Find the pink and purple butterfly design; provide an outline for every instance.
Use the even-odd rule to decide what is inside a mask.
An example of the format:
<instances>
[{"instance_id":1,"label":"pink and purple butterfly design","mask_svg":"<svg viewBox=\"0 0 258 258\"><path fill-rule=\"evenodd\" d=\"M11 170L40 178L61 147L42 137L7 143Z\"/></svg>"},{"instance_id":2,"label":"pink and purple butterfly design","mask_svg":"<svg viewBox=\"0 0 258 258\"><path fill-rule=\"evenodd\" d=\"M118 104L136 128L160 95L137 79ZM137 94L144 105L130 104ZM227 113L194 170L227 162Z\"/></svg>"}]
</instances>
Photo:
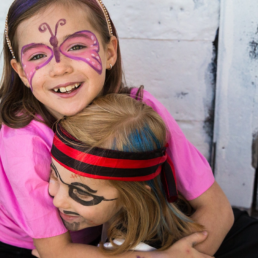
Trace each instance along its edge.
<instances>
[{"instance_id":1,"label":"pink and purple butterfly design","mask_svg":"<svg viewBox=\"0 0 258 258\"><path fill-rule=\"evenodd\" d=\"M55 35L52 31L50 27L47 23L44 23L39 26L39 31L43 33L48 30L51 34L50 43L53 48L41 43L34 43L23 46L21 51L21 55L22 65L30 84L32 90L32 80L37 70L38 70L45 66L55 57L56 62L59 63L61 60L61 54L71 59L84 62L94 69L97 73L102 74L102 64L101 59L99 55L100 48L98 40L96 36L91 32L87 30L79 31L69 36L62 42L60 46L57 37L58 25L63 26L67 23L65 19L60 19L57 23L55 27Z\"/></svg>"}]
</instances>

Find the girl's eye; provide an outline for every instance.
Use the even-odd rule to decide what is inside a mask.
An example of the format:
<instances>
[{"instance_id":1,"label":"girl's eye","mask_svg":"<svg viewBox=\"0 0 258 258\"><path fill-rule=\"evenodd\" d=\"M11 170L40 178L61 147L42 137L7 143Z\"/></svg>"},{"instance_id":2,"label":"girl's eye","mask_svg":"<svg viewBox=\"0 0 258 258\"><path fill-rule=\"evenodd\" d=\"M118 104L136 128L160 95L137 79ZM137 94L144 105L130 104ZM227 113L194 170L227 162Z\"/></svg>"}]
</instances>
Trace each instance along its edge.
<instances>
[{"instance_id":1,"label":"girl's eye","mask_svg":"<svg viewBox=\"0 0 258 258\"><path fill-rule=\"evenodd\" d=\"M67 51L73 51L80 50L86 48L85 46L80 45L76 45L72 47Z\"/></svg>"},{"instance_id":2,"label":"girl's eye","mask_svg":"<svg viewBox=\"0 0 258 258\"><path fill-rule=\"evenodd\" d=\"M32 61L38 60L45 57L47 56L43 54L39 54L34 56L29 60Z\"/></svg>"},{"instance_id":3,"label":"girl's eye","mask_svg":"<svg viewBox=\"0 0 258 258\"><path fill-rule=\"evenodd\" d=\"M82 199L93 200L93 197L87 193L78 189L73 189L73 194L75 194L78 198Z\"/></svg>"},{"instance_id":4,"label":"girl's eye","mask_svg":"<svg viewBox=\"0 0 258 258\"><path fill-rule=\"evenodd\" d=\"M50 179L56 180L54 181L58 181L58 177L57 179L55 172L52 170L54 169L51 170Z\"/></svg>"}]
</instances>

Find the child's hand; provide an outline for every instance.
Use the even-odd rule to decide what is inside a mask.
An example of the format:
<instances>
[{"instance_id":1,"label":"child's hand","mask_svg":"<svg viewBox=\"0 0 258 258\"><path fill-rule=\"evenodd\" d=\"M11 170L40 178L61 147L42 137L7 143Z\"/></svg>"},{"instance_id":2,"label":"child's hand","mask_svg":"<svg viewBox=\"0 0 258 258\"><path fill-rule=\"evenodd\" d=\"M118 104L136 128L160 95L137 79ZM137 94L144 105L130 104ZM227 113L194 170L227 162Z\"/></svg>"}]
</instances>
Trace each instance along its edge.
<instances>
[{"instance_id":1,"label":"child's hand","mask_svg":"<svg viewBox=\"0 0 258 258\"><path fill-rule=\"evenodd\" d=\"M200 233L195 233L178 241L174 244L167 250L163 252L155 252L152 254L156 253L158 258L159 257L163 257L166 252L166 257L173 258L211 258L211 256L199 252L193 247L196 245L204 241L207 237L207 232L198 232ZM155 254L154 257L156 257Z\"/></svg>"},{"instance_id":2,"label":"child's hand","mask_svg":"<svg viewBox=\"0 0 258 258\"><path fill-rule=\"evenodd\" d=\"M32 255L34 255L36 257L40 258L40 256L37 250L35 249L33 250L32 251Z\"/></svg>"}]
</instances>

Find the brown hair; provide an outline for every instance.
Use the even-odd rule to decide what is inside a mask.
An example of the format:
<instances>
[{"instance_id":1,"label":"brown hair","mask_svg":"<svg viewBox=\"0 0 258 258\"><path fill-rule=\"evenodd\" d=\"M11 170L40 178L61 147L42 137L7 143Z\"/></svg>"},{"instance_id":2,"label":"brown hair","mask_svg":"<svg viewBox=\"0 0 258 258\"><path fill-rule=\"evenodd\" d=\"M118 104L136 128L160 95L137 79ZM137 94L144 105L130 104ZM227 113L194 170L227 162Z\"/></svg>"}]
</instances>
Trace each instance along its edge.
<instances>
[{"instance_id":1,"label":"brown hair","mask_svg":"<svg viewBox=\"0 0 258 258\"><path fill-rule=\"evenodd\" d=\"M114 216L108 232L109 241L115 246L112 250L105 249L101 244L101 249L106 253L113 255L129 250L142 242L154 245L158 243L158 247L162 250L166 249L171 246L174 242L185 236L197 231L203 230L203 227L193 221L181 212L176 203L170 204L168 203L162 188L160 177L159 176L152 180L145 182L108 181L119 191L119 203L122 207L118 214ZM150 107L128 96L121 94L110 94L97 99L88 107L76 115L60 121L60 125L72 135L85 144L88 148L99 147L113 149L123 151L132 151L136 152L149 151L165 146L167 139L167 129L161 117ZM125 239L124 243L120 246L113 244L115 238ZM146 185L150 186L151 190L147 189Z\"/></svg>"},{"instance_id":2,"label":"brown hair","mask_svg":"<svg viewBox=\"0 0 258 258\"><path fill-rule=\"evenodd\" d=\"M10 64L12 56L4 37L4 68L1 81L0 96L0 124L4 123L8 126L14 128L21 128L26 126L34 119L38 120L36 116L38 113L43 119L44 123L51 127L56 120L50 113L43 104L38 101L33 95L30 89L23 85L22 81L12 68ZM19 63L18 42L16 32L19 25L25 20L30 18L51 4L61 3L67 5L73 4L74 5L79 3L84 4L89 12L89 21L94 28L100 33L104 47L110 42L110 37L106 20L102 10L96 1L97 0L15 0L11 6L8 13L9 20L8 18L9 37L17 60ZM120 48L118 42L117 61L112 70L106 70L106 77L103 89L103 94L113 93L117 92L123 88L122 79L122 69ZM118 37L115 27L111 19L110 18L114 36Z\"/></svg>"}]
</instances>

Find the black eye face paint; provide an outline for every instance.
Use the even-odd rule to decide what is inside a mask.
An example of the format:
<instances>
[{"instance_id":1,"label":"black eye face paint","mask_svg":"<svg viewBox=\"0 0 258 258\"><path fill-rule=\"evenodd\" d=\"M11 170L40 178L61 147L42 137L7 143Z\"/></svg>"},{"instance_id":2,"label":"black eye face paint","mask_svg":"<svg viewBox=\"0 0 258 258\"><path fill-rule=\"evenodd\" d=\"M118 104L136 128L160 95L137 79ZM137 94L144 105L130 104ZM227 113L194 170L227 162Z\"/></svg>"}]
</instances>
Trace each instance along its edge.
<instances>
[{"instance_id":1,"label":"black eye face paint","mask_svg":"<svg viewBox=\"0 0 258 258\"><path fill-rule=\"evenodd\" d=\"M71 231L78 231L80 228L80 223L78 222L69 223L65 221L64 222L64 223L67 229Z\"/></svg>"},{"instance_id":2,"label":"black eye face paint","mask_svg":"<svg viewBox=\"0 0 258 258\"><path fill-rule=\"evenodd\" d=\"M61 182L69 187L69 196L75 201L79 203L84 206L92 206L97 205L103 201L112 201L117 200L117 198L113 199L106 199L102 196L99 196L92 194L98 192L95 190L93 190L89 187L88 186L78 182L75 182L71 184L68 184L63 181L57 169L53 163L51 163L51 166L54 171L55 171L56 177L60 179ZM86 201L80 198L80 197L90 199L89 201ZM80 187L84 188L86 190L81 189Z\"/></svg>"}]
</instances>

